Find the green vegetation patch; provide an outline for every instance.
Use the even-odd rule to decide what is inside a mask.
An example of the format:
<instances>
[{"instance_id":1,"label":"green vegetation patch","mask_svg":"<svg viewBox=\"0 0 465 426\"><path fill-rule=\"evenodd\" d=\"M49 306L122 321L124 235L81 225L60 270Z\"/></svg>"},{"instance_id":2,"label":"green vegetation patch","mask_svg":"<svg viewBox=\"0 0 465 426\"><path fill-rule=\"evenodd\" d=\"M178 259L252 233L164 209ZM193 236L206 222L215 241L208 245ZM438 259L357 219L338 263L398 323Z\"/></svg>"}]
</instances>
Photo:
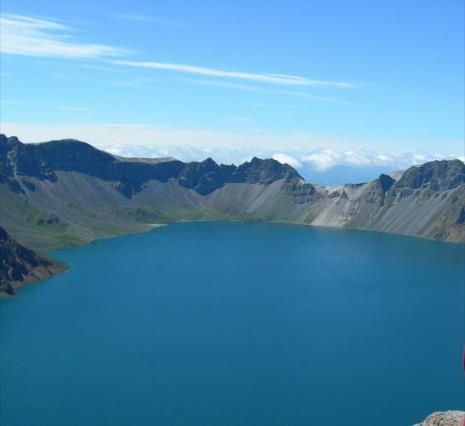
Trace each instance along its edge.
<instances>
[{"instance_id":1,"label":"green vegetation patch","mask_svg":"<svg viewBox=\"0 0 465 426\"><path fill-rule=\"evenodd\" d=\"M148 224L154 224L167 223L171 221L164 213L157 209L146 207L127 207L119 209L116 213L117 217L125 220L139 223Z\"/></svg>"}]
</instances>

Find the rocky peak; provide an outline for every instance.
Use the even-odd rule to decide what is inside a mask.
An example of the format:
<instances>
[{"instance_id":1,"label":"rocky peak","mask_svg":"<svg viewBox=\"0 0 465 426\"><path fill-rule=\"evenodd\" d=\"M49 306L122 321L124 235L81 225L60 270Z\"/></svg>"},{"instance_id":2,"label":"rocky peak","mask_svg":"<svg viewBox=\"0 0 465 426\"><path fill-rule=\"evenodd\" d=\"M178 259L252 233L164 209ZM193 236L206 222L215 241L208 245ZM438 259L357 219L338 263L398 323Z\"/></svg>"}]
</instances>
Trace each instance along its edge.
<instances>
[{"instance_id":1,"label":"rocky peak","mask_svg":"<svg viewBox=\"0 0 465 426\"><path fill-rule=\"evenodd\" d=\"M387 192L395 183L396 182L395 179L390 176L385 174L381 174L378 179L379 184L381 188L384 192Z\"/></svg>"},{"instance_id":2,"label":"rocky peak","mask_svg":"<svg viewBox=\"0 0 465 426\"><path fill-rule=\"evenodd\" d=\"M178 183L186 188L193 189L200 194L205 195L212 192L218 188L224 186L228 181L233 171L234 166L230 166L218 165L213 159L209 158L201 162L193 162L185 163L178 176Z\"/></svg>"},{"instance_id":3,"label":"rocky peak","mask_svg":"<svg viewBox=\"0 0 465 426\"><path fill-rule=\"evenodd\" d=\"M409 188L414 189L423 188L435 191L453 189L465 183L465 164L459 160L443 160L441 161L434 161L426 163L420 166L414 166L405 171L401 178L396 183L396 188Z\"/></svg>"},{"instance_id":4,"label":"rocky peak","mask_svg":"<svg viewBox=\"0 0 465 426\"><path fill-rule=\"evenodd\" d=\"M16 136L7 137L5 134L0 134L0 151L6 147L11 146L17 145L21 143Z\"/></svg>"},{"instance_id":5,"label":"rocky peak","mask_svg":"<svg viewBox=\"0 0 465 426\"><path fill-rule=\"evenodd\" d=\"M299 173L293 168L287 164L283 164L273 159L265 159L265 160L255 157L249 162L244 163L238 167L235 174L237 179L250 183L255 183L268 184L281 179L288 181L295 179L299 180L303 180Z\"/></svg>"}]
</instances>

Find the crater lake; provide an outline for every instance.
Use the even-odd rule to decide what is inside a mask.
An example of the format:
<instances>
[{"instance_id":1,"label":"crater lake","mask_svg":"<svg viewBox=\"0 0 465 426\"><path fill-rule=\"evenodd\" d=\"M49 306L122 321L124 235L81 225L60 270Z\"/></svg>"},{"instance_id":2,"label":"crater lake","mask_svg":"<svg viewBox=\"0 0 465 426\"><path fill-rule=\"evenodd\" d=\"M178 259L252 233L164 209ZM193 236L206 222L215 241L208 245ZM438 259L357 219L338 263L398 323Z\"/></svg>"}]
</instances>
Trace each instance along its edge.
<instances>
[{"instance_id":1,"label":"crater lake","mask_svg":"<svg viewBox=\"0 0 465 426\"><path fill-rule=\"evenodd\" d=\"M1 396L0 423L5 426L138 425L184 426L253 425L375 425L379 426L410 425L420 421L433 411L465 408L462 363L464 316L465 246L376 233L277 224L209 222L172 224L147 233L102 240L92 245L51 253L69 265L71 270L46 282L21 288L16 298L1 300Z\"/></svg>"}]
</instances>

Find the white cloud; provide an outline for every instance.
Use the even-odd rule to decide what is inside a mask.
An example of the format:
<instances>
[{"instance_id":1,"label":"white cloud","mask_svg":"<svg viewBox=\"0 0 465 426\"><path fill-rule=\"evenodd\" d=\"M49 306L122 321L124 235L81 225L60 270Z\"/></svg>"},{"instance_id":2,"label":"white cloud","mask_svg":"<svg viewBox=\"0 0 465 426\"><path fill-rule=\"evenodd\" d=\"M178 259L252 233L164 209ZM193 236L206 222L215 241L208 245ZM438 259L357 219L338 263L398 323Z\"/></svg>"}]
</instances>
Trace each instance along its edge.
<instances>
[{"instance_id":1,"label":"white cloud","mask_svg":"<svg viewBox=\"0 0 465 426\"><path fill-rule=\"evenodd\" d=\"M128 50L109 45L92 43L85 43L77 40L72 28L62 23L48 19L41 19L24 15L2 14L0 18L0 53L4 54L71 59L106 59L127 54ZM277 90L225 81L211 80L186 80L196 84L224 87L259 93L298 97L306 99L340 103L346 102L332 97L315 95L302 90L311 87L350 88L357 88L358 86L349 82L317 80L295 75L270 73L256 73L237 71L229 71L186 64L169 63L150 61L142 61L115 60L107 61L107 65L123 65L129 67L146 68L186 74L240 81L283 86L289 89ZM124 19L152 22L175 26L182 26L178 22L143 16L127 14L119 14L117 18ZM109 66L101 67L94 65L93 68L105 71L118 71L118 69L112 70ZM124 70L120 66L119 71ZM132 81L125 84L132 84Z\"/></svg>"},{"instance_id":2,"label":"white cloud","mask_svg":"<svg viewBox=\"0 0 465 426\"><path fill-rule=\"evenodd\" d=\"M373 161L373 153L367 153L363 151L355 151L349 150L351 151L346 151L344 154L345 160L347 164L355 166L361 166L370 165Z\"/></svg>"},{"instance_id":3,"label":"white cloud","mask_svg":"<svg viewBox=\"0 0 465 426\"><path fill-rule=\"evenodd\" d=\"M180 73L199 75L220 78L225 78L252 81L263 83L282 85L306 87L311 86L321 86L341 88L356 88L356 85L346 82L329 81L319 80L314 80L299 76L282 74L254 73L235 71L227 71L185 64L166 63L150 61L114 61L115 64L124 65L133 67L172 71Z\"/></svg>"},{"instance_id":4,"label":"white cloud","mask_svg":"<svg viewBox=\"0 0 465 426\"><path fill-rule=\"evenodd\" d=\"M40 57L81 58L94 58L109 57L123 54L125 51L116 47L102 44L80 43L74 40L69 34L71 28L55 21L40 19L19 15L4 14L0 16L0 53Z\"/></svg>"},{"instance_id":5,"label":"white cloud","mask_svg":"<svg viewBox=\"0 0 465 426\"><path fill-rule=\"evenodd\" d=\"M240 164L256 156L262 158L273 158L283 164L288 164L293 167L305 171L306 167L317 172L324 173L337 166L346 166L350 169L356 168L361 169L373 167L378 168L385 168L386 173L395 170L403 170L418 163L414 160L415 153L398 153L392 156L388 163L384 160L380 161L378 157L383 154L363 152L363 156L367 159L363 163L355 164L353 160L354 151L339 151L328 149L304 150L290 150L284 153L275 149L242 147L232 148L219 146L183 145L167 145L160 142L160 144L137 145L106 143L95 145L100 148L119 155L133 157L158 157L171 156L186 161L199 161L211 156L219 163L232 164ZM437 159L435 154L424 153L425 162ZM452 159L457 156L444 156L440 158Z\"/></svg>"},{"instance_id":6,"label":"white cloud","mask_svg":"<svg viewBox=\"0 0 465 426\"><path fill-rule=\"evenodd\" d=\"M303 157L302 160L305 163L310 163L316 170L320 171L324 171L330 169L338 164L338 155L334 151L327 149L319 151L313 152L310 154Z\"/></svg>"},{"instance_id":7,"label":"white cloud","mask_svg":"<svg viewBox=\"0 0 465 426\"><path fill-rule=\"evenodd\" d=\"M405 169L413 165L420 164L439 159L448 159L457 158L457 156L451 155L442 155L437 153L423 152L411 152L383 153L361 149L342 150L324 149L316 149L299 157L299 161L304 164L308 164L314 169L318 171L323 172L337 166L346 166L359 168L381 166L391 168Z\"/></svg>"},{"instance_id":8,"label":"white cloud","mask_svg":"<svg viewBox=\"0 0 465 426\"><path fill-rule=\"evenodd\" d=\"M376 158L380 163L387 164L391 163L393 161L393 157L387 154L378 154Z\"/></svg>"},{"instance_id":9,"label":"white cloud","mask_svg":"<svg viewBox=\"0 0 465 426\"><path fill-rule=\"evenodd\" d=\"M295 168L298 168L302 166L302 163L296 158L286 154L281 153L277 153L272 156L272 158L283 164L287 164Z\"/></svg>"},{"instance_id":10,"label":"white cloud","mask_svg":"<svg viewBox=\"0 0 465 426\"><path fill-rule=\"evenodd\" d=\"M420 163L424 162L426 158L424 154L419 153L415 153L414 155L413 153L412 160L416 163Z\"/></svg>"},{"instance_id":11,"label":"white cloud","mask_svg":"<svg viewBox=\"0 0 465 426\"><path fill-rule=\"evenodd\" d=\"M274 108L272 109L279 108L295 108L295 106L293 105L283 104L267 103L255 102L251 102L247 105L254 107L263 108Z\"/></svg>"},{"instance_id":12,"label":"white cloud","mask_svg":"<svg viewBox=\"0 0 465 426\"><path fill-rule=\"evenodd\" d=\"M184 78L183 80L194 84L228 88L251 92L275 95L279 95L303 98L305 99L329 102L335 103L348 104L348 102L336 98L324 96L313 95L310 93L300 90L278 90L268 89L260 87L242 84L233 83L215 80L191 79Z\"/></svg>"},{"instance_id":13,"label":"white cloud","mask_svg":"<svg viewBox=\"0 0 465 426\"><path fill-rule=\"evenodd\" d=\"M132 21L138 22L153 23L166 26L182 28L186 25L181 22L173 20L153 17L145 15L133 14L129 14L123 13L114 15L115 18L123 20Z\"/></svg>"},{"instance_id":14,"label":"white cloud","mask_svg":"<svg viewBox=\"0 0 465 426\"><path fill-rule=\"evenodd\" d=\"M113 67L104 66L92 64L78 64L79 67L93 70L100 71L107 73L107 72L123 74L128 72L127 70L119 68Z\"/></svg>"}]
</instances>

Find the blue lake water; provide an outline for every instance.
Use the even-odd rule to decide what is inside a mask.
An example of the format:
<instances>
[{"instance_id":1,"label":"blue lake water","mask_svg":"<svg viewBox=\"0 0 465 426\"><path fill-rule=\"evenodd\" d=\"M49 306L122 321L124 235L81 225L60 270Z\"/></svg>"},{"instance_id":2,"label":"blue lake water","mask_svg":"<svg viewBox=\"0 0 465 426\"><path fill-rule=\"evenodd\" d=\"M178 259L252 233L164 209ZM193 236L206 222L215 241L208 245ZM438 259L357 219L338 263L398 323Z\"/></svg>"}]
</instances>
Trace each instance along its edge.
<instances>
[{"instance_id":1,"label":"blue lake water","mask_svg":"<svg viewBox=\"0 0 465 426\"><path fill-rule=\"evenodd\" d=\"M432 411L464 408L464 383L461 365L464 333L465 246L374 233L271 224L235 223L183 223L163 227L148 233L101 241L94 245L54 253L71 266L70 271L47 282L20 289L18 298L1 301L1 426L65 426L72 425L249 426L351 425L384 426L411 425Z\"/></svg>"}]
</instances>

